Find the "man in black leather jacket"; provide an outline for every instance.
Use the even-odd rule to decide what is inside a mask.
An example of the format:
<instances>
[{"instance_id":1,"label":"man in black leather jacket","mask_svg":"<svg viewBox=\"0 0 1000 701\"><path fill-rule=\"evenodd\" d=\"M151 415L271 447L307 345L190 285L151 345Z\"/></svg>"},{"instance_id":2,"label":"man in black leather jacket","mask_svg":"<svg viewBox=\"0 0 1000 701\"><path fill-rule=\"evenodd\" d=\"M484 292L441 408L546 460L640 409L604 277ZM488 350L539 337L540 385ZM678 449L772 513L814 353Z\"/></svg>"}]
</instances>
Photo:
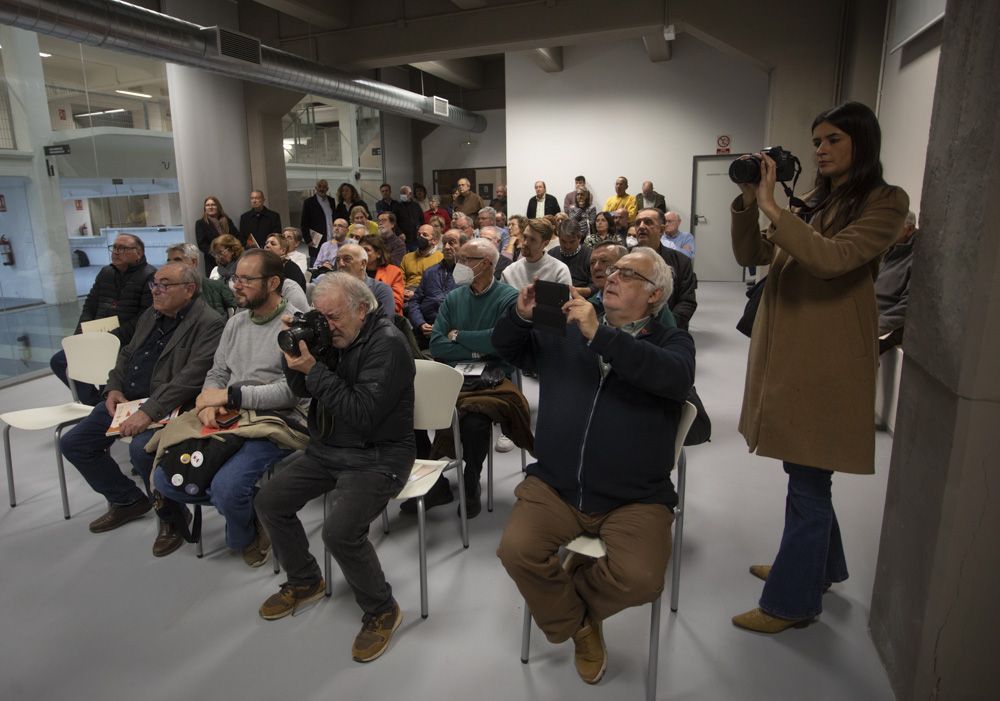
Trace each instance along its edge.
<instances>
[{"instance_id":1,"label":"man in black leather jacket","mask_svg":"<svg viewBox=\"0 0 1000 701\"><path fill-rule=\"evenodd\" d=\"M153 304L149 283L157 268L148 264L144 255L144 244L139 237L121 233L109 247L112 262L100 270L85 300L75 333L81 333L81 323L113 316L117 317L119 325L111 333L119 337L122 347L126 346L132 339L139 316ZM75 383L78 397L81 402L95 407L102 400L99 389L91 385ZM50 366L56 376L69 387L65 353L60 350L50 360Z\"/></svg>"},{"instance_id":2,"label":"man in black leather jacket","mask_svg":"<svg viewBox=\"0 0 1000 701\"><path fill-rule=\"evenodd\" d=\"M362 627L353 644L352 655L357 662L368 662L383 654L402 616L367 535L370 523L407 482L415 455L413 424L415 365L404 337L385 316L376 312L377 303L366 284L345 273L329 273L321 278L314 291L314 309L325 317L330 333L331 350L315 358L304 340L299 343L300 355L285 354L287 383L297 395L311 398L309 417L310 441L305 454L277 473L261 490L255 501L257 513L271 537L275 553L287 573L288 581L260 607L260 616L269 620L280 618L324 594L325 585L318 562L309 552L306 534L296 513L310 500L330 491L331 508L322 530L323 540L342 569L364 614Z\"/></svg>"}]
</instances>

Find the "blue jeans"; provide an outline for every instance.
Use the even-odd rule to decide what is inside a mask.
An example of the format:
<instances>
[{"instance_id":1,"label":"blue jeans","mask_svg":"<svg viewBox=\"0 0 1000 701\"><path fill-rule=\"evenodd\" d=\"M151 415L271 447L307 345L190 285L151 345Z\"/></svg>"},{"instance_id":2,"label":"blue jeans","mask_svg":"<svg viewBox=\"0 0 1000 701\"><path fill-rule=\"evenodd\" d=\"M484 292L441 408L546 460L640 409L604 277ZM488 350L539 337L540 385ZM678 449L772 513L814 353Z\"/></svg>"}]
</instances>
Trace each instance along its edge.
<instances>
[{"instance_id":1,"label":"blue jeans","mask_svg":"<svg viewBox=\"0 0 1000 701\"><path fill-rule=\"evenodd\" d=\"M248 439L241 447L219 470L213 478L207 492L209 501L226 520L226 541L229 548L241 550L252 542L255 536L253 501L255 485L261 476L270 466L288 455L292 451L280 447L266 439ZM204 499L192 497L171 484L163 469L158 467L153 474L153 486L167 499L182 503L205 503Z\"/></svg>"},{"instance_id":2,"label":"blue jeans","mask_svg":"<svg viewBox=\"0 0 1000 701\"><path fill-rule=\"evenodd\" d=\"M117 463L109 454L109 449L116 439L105 435L113 417L108 414L104 403L100 402L89 415L61 437L59 448L65 458L73 464L93 489L104 496L110 503L120 505L130 504L149 497L138 488L133 480L122 473ZM146 443L152 438L153 430L149 430L132 437L129 447L131 463L142 479L149 493L149 475L152 469L154 456L145 451Z\"/></svg>"},{"instance_id":3,"label":"blue jeans","mask_svg":"<svg viewBox=\"0 0 1000 701\"><path fill-rule=\"evenodd\" d=\"M60 350L51 357L50 362L50 367L54 374L68 387L70 387L70 381L75 386L78 398L81 403L92 406L100 404L102 400L100 389L92 385L69 380L67 374L67 360L64 351Z\"/></svg>"},{"instance_id":4,"label":"blue jeans","mask_svg":"<svg viewBox=\"0 0 1000 701\"><path fill-rule=\"evenodd\" d=\"M772 615L788 619L813 618L822 612L822 594L829 584L846 580L848 575L839 526L833 508L831 494L832 472L825 470L784 462L784 470L789 476L784 530L780 546L764 588L759 604L761 609Z\"/></svg>"}]
</instances>

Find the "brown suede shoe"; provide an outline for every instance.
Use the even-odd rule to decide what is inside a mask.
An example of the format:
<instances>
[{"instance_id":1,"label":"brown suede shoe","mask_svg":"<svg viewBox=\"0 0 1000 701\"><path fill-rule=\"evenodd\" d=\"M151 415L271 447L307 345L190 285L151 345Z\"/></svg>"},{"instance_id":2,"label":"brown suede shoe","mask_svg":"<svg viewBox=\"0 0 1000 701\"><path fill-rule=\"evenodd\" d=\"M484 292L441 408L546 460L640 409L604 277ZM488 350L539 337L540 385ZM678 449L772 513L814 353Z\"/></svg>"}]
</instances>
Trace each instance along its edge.
<instances>
[{"instance_id":1,"label":"brown suede shoe","mask_svg":"<svg viewBox=\"0 0 1000 701\"><path fill-rule=\"evenodd\" d=\"M252 542L243 549L242 554L244 561L248 566L256 568L261 566L268 561L271 550L271 542L269 536L258 519L255 516L254 523L256 530L256 534Z\"/></svg>"},{"instance_id":2,"label":"brown suede shoe","mask_svg":"<svg viewBox=\"0 0 1000 701\"><path fill-rule=\"evenodd\" d=\"M125 505L109 504L107 512L90 523L89 530L93 533L104 533L115 529L129 522L140 518L152 509L152 502L147 497L143 497L132 504Z\"/></svg>"},{"instance_id":3,"label":"brown suede shoe","mask_svg":"<svg viewBox=\"0 0 1000 701\"><path fill-rule=\"evenodd\" d=\"M352 648L352 658L358 662L370 662L381 656L387 648L394 632L402 622L402 615L398 604L394 603L391 610L379 615L364 614L362 629L355 638Z\"/></svg>"},{"instance_id":4,"label":"brown suede shoe","mask_svg":"<svg viewBox=\"0 0 1000 701\"><path fill-rule=\"evenodd\" d=\"M293 585L287 582L283 583L277 593L269 597L261 606L259 610L260 616L266 620L276 620L296 613L299 608L324 596L326 585L322 577L317 583L304 585Z\"/></svg>"},{"instance_id":5,"label":"brown suede shoe","mask_svg":"<svg viewBox=\"0 0 1000 701\"><path fill-rule=\"evenodd\" d=\"M152 547L152 554L156 557L164 557L174 552L182 546L184 542L184 537L177 525L170 521L160 519L159 524L159 531ZM186 523L190 524L192 517L190 512L186 507L182 507Z\"/></svg>"},{"instance_id":6,"label":"brown suede shoe","mask_svg":"<svg viewBox=\"0 0 1000 701\"><path fill-rule=\"evenodd\" d=\"M759 608L732 617L732 622L735 626L760 633L775 634L792 627L801 628L805 627L815 619L811 618L801 619L785 619L770 615Z\"/></svg>"},{"instance_id":7,"label":"brown suede shoe","mask_svg":"<svg viewBox=\"0 0 1000 701\"><path fill-rule=\"evenodd\" d=\"M602 629L600 621L594 621L588 616L585 620L583 626L572 636L575 647L575 663L577 671L582 680L589 684L596 684L601 680L605 672L607 664L607 653L603 638Z\"/></svg>"}]
</instances>

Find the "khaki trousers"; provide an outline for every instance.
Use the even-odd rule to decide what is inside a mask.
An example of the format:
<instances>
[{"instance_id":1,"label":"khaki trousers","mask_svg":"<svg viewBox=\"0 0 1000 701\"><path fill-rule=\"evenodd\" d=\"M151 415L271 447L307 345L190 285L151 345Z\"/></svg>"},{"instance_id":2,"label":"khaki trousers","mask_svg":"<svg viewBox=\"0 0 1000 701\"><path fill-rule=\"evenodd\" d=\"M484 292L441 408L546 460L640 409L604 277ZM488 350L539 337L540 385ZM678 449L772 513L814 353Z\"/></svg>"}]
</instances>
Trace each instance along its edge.
<instances>
[{"instance_id":1,"label":"khaki trousers","mask_svg":"<svg viewBox=\"0 0 1000 701\"><path fill-rule=\"evenodd\" d=\"M529 476L515 489L516 502L502 536L497 555L527 603L536 623L552 643L568 640L581 626L586 615L601 621L625 608L651 602L662 592L666 566L671 554L673 513L667 506L656 504L629 504L603 514L585 514L569 505L550 487L537 477ZM582 534L600 537L605 543L607 555L566 572L560 564L559 548Z\"/></svg>"}]
</instances>

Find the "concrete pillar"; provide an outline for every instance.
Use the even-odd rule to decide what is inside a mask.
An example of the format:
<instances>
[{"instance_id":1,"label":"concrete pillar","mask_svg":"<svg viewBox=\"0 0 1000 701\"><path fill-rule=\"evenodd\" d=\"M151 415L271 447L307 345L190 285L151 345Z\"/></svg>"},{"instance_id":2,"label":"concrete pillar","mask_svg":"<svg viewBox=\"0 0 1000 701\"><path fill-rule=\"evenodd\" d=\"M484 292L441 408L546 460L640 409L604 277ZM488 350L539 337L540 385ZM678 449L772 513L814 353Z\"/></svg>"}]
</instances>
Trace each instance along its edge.
<instances>
[{"instance_id":1,"label":"concrete pillar","mask_svg":"<svg viewBox=\"0 0 1000 701\"><path fill-rule=\"evenodd\" d=\"M237 222L240 214L248 208L251 179L243 82L198 69L168 63L166 67L177 170L186 240L195 242L194 222L203 215L203 199L209 195L217 196L230 216ZM215 25L238 28L237 5L220 0L162 0L162 11L166 14L203 25Z\"/></svg>"},{"instance_id":2,"label":"concrete pillar","mask_svg":"<svg viewBox=\"0 0 1000 701\"><path fill-rule=\"evenodd\" d=\"M995 230L1000 216L1000 142L1000 87L996 80L1000 49L990 28L1000 27L1000 3L950 1L947 5L919 221L922 234L913 271L907 320L899 407L871 611L871 631L898 699L994 699L1000 686L1000 666L996 662L1000 625L996 596L1000 588L1000 560L995 539L1000 527L1000 443L996 437L1000 419L1000 242Z\"/></svg>"},{"instance_id":3,"label":"concrete pillar","mask_svg":"<svg viewBox=\"0 0 1000 701\"><path fill-rule=\"evenodd\" d=\"M17 262L13 268L4 268L0 278L8 279L13 276L30 276L30 280L21 280L8 287L23 290L40 290L44 302L52 304L68 302L76 298L67 231L59 185L58 168L59 156L46 157L42 148L54 141L49 118L49 107L36 34L0 25L0 44L3 48L3 66L9 93L17 151L25 157L15 167L5 168L6 173L25 178L27 206L33 240L27 240L20 231L5 232L12 241ZM51 176L47 164L53 166Z\"/></svg>"},{"instance_id":4,"label":"concrete pillar","mask_svg":"<svg viewBox=\"0 0 1000 701\"><path fill-rule=\"evenodd\" d=\"M280 214L283 224L297 226L299 222L291 222L289 218L289 203L286 168L284 159L282 119L303 96L304 94L251 83L244 83L251 183L253 188L263 190L267 199L266 206Z\"/></svg>"}]
</instances>

